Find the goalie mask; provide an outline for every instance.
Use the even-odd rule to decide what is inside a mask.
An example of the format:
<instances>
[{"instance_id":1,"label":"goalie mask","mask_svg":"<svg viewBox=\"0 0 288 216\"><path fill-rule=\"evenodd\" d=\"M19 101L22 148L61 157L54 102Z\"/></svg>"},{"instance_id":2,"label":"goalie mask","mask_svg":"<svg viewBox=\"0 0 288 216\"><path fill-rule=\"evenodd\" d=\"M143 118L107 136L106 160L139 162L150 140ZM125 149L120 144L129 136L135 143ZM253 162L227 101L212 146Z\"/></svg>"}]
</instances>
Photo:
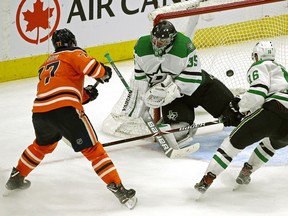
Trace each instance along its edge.
<instances>
[{"instance_id":1,"label":"goalie mask","mask_svg":"<svg viewBox=\"0 0 288 216\"><path fill-rule=\"evenodd\" d=\"M177 34L177 32L175 28L171 22L164 20L162 21L159 22L159 23L155 25L151 32L151 41L155 56L161 56L167 52L172 46Z\"/></svg>"},{"instance_id":2,"label":"goalie mask","mask_svg":"<svg viewBox=\"0 0 288 216\"><path fill-rule=\"evenodd\" d=\"M69 30L65 28L64 29L60 29L55 31L52 36L52 42L55 49L56 50L57 48L70 47L77 46L77 44L76 39L73 33Z\"/></svg>"},{"instance_id":3,"label":"goalie mask","mask_svg":"<svg viewBox=\"0 0 288 216\"><path fill-rule=\"evenodd\" d=\"M273 46L272 42L268 41L261 41L257 43L253 49L252 55L252 59L255 63L257 61L256 56L258 57L258 61L261 60L275 60L275 48Z\"/></svg>"}]
</instances>

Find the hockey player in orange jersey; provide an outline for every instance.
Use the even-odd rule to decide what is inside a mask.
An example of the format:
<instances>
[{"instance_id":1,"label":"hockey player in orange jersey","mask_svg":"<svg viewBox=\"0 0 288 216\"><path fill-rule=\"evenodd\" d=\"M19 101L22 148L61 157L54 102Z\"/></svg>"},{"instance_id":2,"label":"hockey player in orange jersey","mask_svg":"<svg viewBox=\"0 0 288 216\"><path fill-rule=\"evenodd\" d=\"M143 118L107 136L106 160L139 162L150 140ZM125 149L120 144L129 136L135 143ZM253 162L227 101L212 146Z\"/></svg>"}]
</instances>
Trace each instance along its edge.
<instances>
[{"instance_id":1,"label":"hockey player in orange jersey","mask_svg":"<svg viewBox=\"0 0 288 216\"><path fill-rule=\"evenodd\" d=\"M75 152L80 152L92 163L92 167L100 178L107 184L107 188L114 193L121 203L126 205L129 208L133 208L136 203L135 190L131 189L128 190L123 187L121 180L113 163L99 141L91 123L85 113L82 105L94 100L98 97L98 92L95 86L89 85L84 88L84 80L85 76L92 77L101 83L108 82L112 74L111 68L99 62L94 58L89 56L84 50L78 47L74 34L69 29L61 29L55 31L52 36L52 40L55 50L39 68L39 79L36 98L33 105L32 113L32 119L36 137L32 144L27 147L22 154L16 167L13 167L10 177L6 185L6 193L19 189L25 189L31 186L31 182L25 179L40 163L44 159L45 155L53 152L62 137L66 138L71 144Z\"/></svg>"}]
</instances>

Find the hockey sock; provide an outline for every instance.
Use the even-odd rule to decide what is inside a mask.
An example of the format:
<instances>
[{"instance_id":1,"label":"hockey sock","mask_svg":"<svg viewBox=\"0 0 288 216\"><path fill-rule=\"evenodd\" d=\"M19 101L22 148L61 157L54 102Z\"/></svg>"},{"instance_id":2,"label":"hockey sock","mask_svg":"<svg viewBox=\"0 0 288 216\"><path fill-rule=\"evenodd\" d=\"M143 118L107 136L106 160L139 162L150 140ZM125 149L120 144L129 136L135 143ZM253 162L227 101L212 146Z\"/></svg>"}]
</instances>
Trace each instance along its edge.
<instances>
[{"instance_id":1,"label":"hockey sock","mask_svg":"<svg viewBox=\"0 0 288 216\"><path fill-rule=\"evenodd\" d=\"M117 185L121 183L121 180L115 167L113 163L104 149L101 143L99 143L93 147L87 148L81 151L84 156L90 161L92 162L92 166L97 175L104 181L107 185L113 182Z\"/></svg>"},{"instance_id":2,"label":"hockey sock","mask_svg":"<svg viewBox=\"0 0 288 216\"><path fill-rule=\"evenodd\" d=\"M32 144L25 149L20 158L16 167L16 168L20 173L22 176L26 176L38 166L44 158L46 154L53 152L57 145L57 142L53 144L45 146L39 146L36 142L36 140L34 140L33 144Z\"/></svg>"},{"instance_id":3,"label":"hockey sock","mask_svg":"<svg viewBox=\"0 0 288 216\"><path fill-rule=\"evenodd\" d=\"M234 148L230 142L229 136L228 138L224 139L223 143L220 146L217 150L218 151L214 154L213 158L210 162L206 171L206 173L211 172L217 176L225 170L229 165L233 159L241 150L239 149Z\"/></svg>"},{"instance_id":4,"label":"hockey sock","mask_svg":"<svg viewBox=\"0 0 288 216\"><path fill-rule=\"evenodd\" d=\"M249 164L253 167L252 172L256 171L259 168L264 164L267 163L274 154L275 153L275 149L272 147L270 142L268 138L266 140L266 138L263 140L257 145L250 157L248 161Z\"/></svg>"}]
</instances>

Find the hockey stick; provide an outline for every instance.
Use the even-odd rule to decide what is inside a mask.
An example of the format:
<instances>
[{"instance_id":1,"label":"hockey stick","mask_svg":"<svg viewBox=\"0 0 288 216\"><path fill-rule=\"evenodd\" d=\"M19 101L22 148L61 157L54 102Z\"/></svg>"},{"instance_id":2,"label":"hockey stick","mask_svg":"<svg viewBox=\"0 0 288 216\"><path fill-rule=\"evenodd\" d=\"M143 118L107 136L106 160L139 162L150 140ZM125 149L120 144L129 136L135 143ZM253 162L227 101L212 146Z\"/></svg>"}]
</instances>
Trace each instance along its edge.
<instances>
[{"instance_id":1,"label":"hockey stick","mask_svg":"<svg viewBox=\"0 0 288 216\"><path fill-rule=\"evenodd\" d=\"M155 124L148 110L146 110L143 119L145 123L149 129L151 133L159 133L155 137L157 141L160 145L166 156L170 158L176 158L183 157L188 154L196 151L200 148L200 144L198 143L186 147L182 149L175 149L171 148L166 139L161 133L161 131ZM127 90L130 94L132 91L114 62L110 56L109 53L106 53L105 56L117 74Z\"/></svg>"},{"instance_id":2,"label":"hockey stick","mask_svg":"<svg viewBox=\"0 0 288 216\"><path fill-rule=\"evenodd\" d=\"M113 68L115 72L116 72L118 76L121 80L123 84L129 93L130 92L131 92L130 86L129 86L124 78L120 72L111 58L109 53L107 53L103 56L105 56Z\"/></svg>"},{"instance_id":3,"label":"hockey stick","mask_svg":"<svg viewBox=\"0 0 288 216\"><path fill-rule=\"evenodd\" d=\"M159 135L161 135L183 131L191 129L196 129L200 128L217 124L222 123L218 120L214 120L216 121L211 121L202 123L194 124L183 127L172 129L166 131L162 131L149 134L142 135L134 137L124 139L120 140L113 141L102 144L105 147L111 146L128 142L137 141L135 140L145 139L151 137L155 137Z\"/></svg>"}]
</instances>

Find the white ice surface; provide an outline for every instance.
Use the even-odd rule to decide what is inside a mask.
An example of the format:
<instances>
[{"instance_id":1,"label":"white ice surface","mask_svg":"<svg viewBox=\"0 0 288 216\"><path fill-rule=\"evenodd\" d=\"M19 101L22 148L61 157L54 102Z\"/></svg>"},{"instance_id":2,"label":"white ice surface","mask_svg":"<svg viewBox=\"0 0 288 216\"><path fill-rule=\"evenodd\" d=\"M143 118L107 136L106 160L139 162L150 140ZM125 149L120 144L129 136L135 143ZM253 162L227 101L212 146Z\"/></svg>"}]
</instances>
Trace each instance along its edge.
<instances>
[{"instance_id":1,"label":"white ice surface","mask_svg":"<svg viewBox=\"0 0 288 216\"><path fill-rule=\"evenodd\" d=\"M286 216L288 211L287 205L288 197L287 152L278 152L279 156L275 163L270 163L253 174L250 185L237 191L232 191L235 179L242 164L249 154L242 156L219 176L202 199L198 201L194 201L194 184L201 179L211 157L223 138L229 134L229 129L223 131L217 128L215 133L207 133L216 129L205 128L199 139L202 143L201 151L182 159L168 159L157 144L141 140L105 148L118 170L124 184L128 188L133 188L137 191L138 203L135 209L131 211L120 205L117 199L107 190L105 185L94 172L89 162L80 153L76 153L61 141L53 154L47 155L41 164L27 177L32 183L31 188L4 198L0 195L0 216L7 216L97 216L177 216L190 216L195 215L218 216L253 216ZM31 109L36 90L37 78L30 78L22 80L0 83L0 147L0 193L4 191L4 186L10 174L12 167L16 165L21 153L35 139L31 119ZM100 130L101 124L122 92L123 87L115 73L110 83L99 86L99 96L96 101L86 105L86 111L97 132L99 140L103 143L119 139L119 138L105 135ZM132 61L116 63L128 81L132 69ZM198 114L197 118L198 122L209 120L210 116ZM86 84L94 82L89 79Z\"/></svg>"}]
</instances>

